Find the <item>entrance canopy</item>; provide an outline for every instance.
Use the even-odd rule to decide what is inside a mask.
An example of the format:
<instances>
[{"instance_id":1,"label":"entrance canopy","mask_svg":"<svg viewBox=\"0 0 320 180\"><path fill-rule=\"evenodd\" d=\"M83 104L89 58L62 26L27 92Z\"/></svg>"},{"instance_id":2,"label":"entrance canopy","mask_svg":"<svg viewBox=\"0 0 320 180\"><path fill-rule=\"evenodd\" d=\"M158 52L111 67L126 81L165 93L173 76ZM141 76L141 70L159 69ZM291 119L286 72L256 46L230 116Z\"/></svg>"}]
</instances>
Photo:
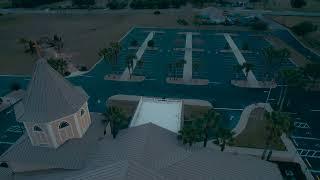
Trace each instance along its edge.
<instances>
[{"instance_id":1,"label":"entrance canopy","mask_svg":"<svg viewBox=\"0 0 320 180\"><path fill-rule=\"evenodd\" d=\"M163 99L157 98L149 98L141 97L137 108L133 118L131 122L130 127L133 127L148 123L152 123L176 133L180 130L181 125L182 113L182 101L180 100Z\"/></svg>"}]
</instances>

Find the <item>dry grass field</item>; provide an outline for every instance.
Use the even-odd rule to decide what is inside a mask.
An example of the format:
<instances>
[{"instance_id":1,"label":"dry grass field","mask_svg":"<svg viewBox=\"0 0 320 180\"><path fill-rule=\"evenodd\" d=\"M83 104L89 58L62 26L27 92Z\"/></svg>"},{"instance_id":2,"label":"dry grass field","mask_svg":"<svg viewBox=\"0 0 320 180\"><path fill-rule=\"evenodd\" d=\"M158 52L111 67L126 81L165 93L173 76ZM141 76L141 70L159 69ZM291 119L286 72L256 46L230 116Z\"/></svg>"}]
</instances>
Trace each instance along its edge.
<instances>
[{"instance_id":1,"label":"dry grass field","mask_svg":"<svg viewBox=\"0 0 320 180\"><path fill-rule=\"evenodd\" d=\"M274 20L287 27L290 28L295 25L304 21L309 21L318 26L318 30L301 37L297 36L303 43L314 50L320 54L320 17L308 17L290 16L271 16Z\"/></svg>"},{"instance_id":2,"label":"dry grass field","mask_svg":"<svg viewBox=\"0 0 320 180\"><path fill-rule=\"evenodd\" d=\"M55 34L61 35L65 43L64 51L72 55L72 60L74 64L85 65L89 67L98 61L99 58L97 54L98 50L106 45L110 42L119 40L132 26L173 27L180 27L175 21L179 18L187 19L191 22L193 15L192 13L188 13L162 14L156 17L151 11L148 13L128 13L102 14L96 15L92 14L82 15L52 15L48 14L34 15L8 15L0 16L0 37L1 41L0 46L0 74L31 74L33 63L36 57L24 53L24 47L16 42L18 39L23 37L29 39L38 39L44 36L52 36Z\"/></svg>"}]
</instances>

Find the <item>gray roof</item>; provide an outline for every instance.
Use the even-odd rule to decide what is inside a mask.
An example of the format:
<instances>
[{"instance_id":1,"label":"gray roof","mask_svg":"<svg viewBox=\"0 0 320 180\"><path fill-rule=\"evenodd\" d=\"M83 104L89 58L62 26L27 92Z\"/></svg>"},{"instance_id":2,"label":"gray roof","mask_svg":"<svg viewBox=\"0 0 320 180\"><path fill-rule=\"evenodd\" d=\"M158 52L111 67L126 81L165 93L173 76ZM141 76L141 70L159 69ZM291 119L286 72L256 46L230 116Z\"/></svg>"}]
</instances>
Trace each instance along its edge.
<instances>
[{"instance_id":1,"label":"gray roof","mask_svg":"<svg viewBox=\"0 0 320 180\"><path fill-rule=\"evenodd\" d=\"M25 122L48 122L56 120L65 116L70 115L78 111L83 104L88 100L88 95L84 92L75 87L49 65L45 59L39 59L36 64L33 74L32 80L30 82L27 90L27 94L24 100L25 109L25 113L23 115L18 121Z\"/></svg>"},{"instance_id":2,"label":"gray roof","mask_svg":"<svg viewBox=\"0 0 320 180\"><path fill-rule=\"evenodd\" d=\"M75 179L80 179L85 180L89 179L120 180L148 180L153 179L182 180L192 180L196 179L207 180L271 180L278 180L282 179L280 172L275 164L252 157L225 153L208 148L197 147L189 148L181 145L177 140L177 134L150 123L120 131L116 139L113 139L109 134L101 140L96 140L99 138L92 138L93 144L96 144L86 158L86 163L82 169L74 170L67 170L57 169L49 171L18 173L14 175L17 180L22 179L45 180L64 179L70 180ZM79 147L74 143L73 152L80 151L83 146ZM81 154L73 155L68 159L81 158ZM88 131L92 131L96 127L92 126ZM26 155L29 152L18 151ZM47 155L56 157L58 156L51 154ZM69 156L71 152L65 155L65 157ZM68 164L67 160L61 162ZM23 157L19 156L16 160ZM95 134L99 136L100 132ZM93 131L101 131L97 129Z\"/></svg>"},{"instance_id":3,"label":"gray roof","mask_svg":"<svg viewBox=\"0 0 320 180\"><path fill-rule=\"evenodd\" d=\"M95 114L91 114L92 123L90 127L84 136L80 139L71 139L58 148L56 149L45 147L33 146L26 133L13 145L3 154L0 157L0 161L17 162L25 164L26 166L31 165L39 165L48 169L54 169L58 168L65 169L80 169L85 166L85 162L88 154L96 145L98 135L103 135L103 128L101 119L102 117Z\"/></svg>"},{"instance_id":4,"label":"gray roof","mask_svg":"<svg viewBox=\"0 0 320 180\"><path fill-rule=\"evenodd\" d=\"M0 179L3 180L12 180L12 171L8 168L0 167Z\"/></svg>"}]
</instances>

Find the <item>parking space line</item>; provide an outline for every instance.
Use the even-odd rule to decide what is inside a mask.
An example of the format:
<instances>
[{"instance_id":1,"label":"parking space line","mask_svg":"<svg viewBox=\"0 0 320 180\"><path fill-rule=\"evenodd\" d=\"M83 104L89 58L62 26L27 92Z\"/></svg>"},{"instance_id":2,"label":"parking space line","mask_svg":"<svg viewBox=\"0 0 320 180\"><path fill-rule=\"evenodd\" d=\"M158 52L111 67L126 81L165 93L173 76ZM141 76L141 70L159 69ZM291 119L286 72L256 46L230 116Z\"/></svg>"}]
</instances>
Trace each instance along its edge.
<instances>
[{"instance_id":1,"label":"parking space line","mask_svg":"<svg viewBox=\"0 0 320 180\"><path fill-rule=\"evenodd\" d=\"M316 110L318 109L314 110L310 110L313 112L320 112L320 110Z\"/></svg>"},{"instance_id":2,"label":"parking space line","mask_svg":"<svg viewBox=\"0 0 320 180\"><path fill-rule=\"evenodd\" d=\"M4 141L0 141L0 144L7 144L12 145L16 143L14 142L10 142Z\"/></svg>"},{"instance_id":3,"label":"parking space line","mask_svg":"<svg viewBox=\"0 0 320 180\"><path fill-rule=\"evenodd\" d=\"M318 138L309 137L295 136L291 136L291 138L300 139L314 140L319 140L320 142L320 139Z\"/></svg>"},{"instance_id":4,"label":"parking space line","mask_svg":"<svg viewBox=\"0 0 320 180\"><path fill-rule=\"evenodd\" d=\"M305 160L309 166L311 169L312 167L312 166L306 157Z\"/></svg>"},{"instance_id":5,"label":"parking space line","mask_svg":"<svg viewBox=\"0 0 320 180\"><path fill-rule=\"evenodd\" d=\"M213 109L220 110L228 110L239 111L243 111L243 109L231 108L215 108Z\"/></svg>"}]
</instances>

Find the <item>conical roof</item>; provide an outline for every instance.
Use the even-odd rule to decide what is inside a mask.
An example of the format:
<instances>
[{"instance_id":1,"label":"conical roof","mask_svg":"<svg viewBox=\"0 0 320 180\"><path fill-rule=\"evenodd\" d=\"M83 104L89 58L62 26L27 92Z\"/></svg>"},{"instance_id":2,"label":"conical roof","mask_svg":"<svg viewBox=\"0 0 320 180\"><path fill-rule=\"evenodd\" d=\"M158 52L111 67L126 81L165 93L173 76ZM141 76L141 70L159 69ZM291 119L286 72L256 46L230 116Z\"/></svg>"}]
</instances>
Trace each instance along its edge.
<instances>
[{"instance_id":1,"label":"conical roof","mask_svg":"<svg viewBox=\"0 0 320 180\"><path fill-rule=\"evenodd\" d=\"M75 87L48 64L46 60L41 58L37 61L36 66L33 73L32 79L29 84L27 91L26 97L24 99L25 110L24 115L17 121L26 122L37 122L44 123L53 121L72 114L78 111L84 103L88 100L88 96L85 92L80 89Z\"/></svg>"}]
</instances>

